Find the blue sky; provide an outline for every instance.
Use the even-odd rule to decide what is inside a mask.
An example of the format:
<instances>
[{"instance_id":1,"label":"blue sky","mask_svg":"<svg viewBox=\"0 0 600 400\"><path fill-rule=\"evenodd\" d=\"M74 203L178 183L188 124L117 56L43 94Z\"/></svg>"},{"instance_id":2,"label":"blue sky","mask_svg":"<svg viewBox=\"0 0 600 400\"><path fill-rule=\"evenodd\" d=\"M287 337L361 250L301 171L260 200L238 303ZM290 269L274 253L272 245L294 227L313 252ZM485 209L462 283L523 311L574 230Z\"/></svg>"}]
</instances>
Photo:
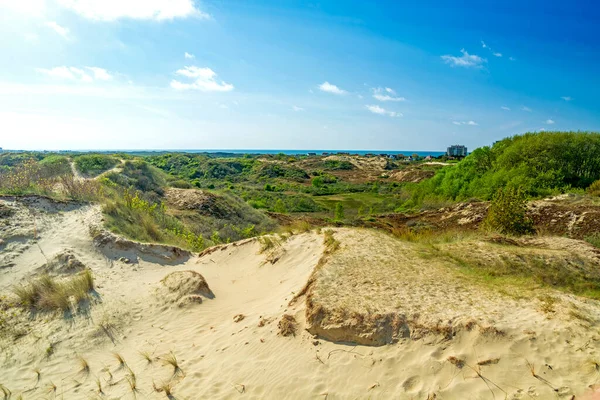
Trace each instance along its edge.
<instances>
[{"instance_id":1,"label":"blue sky","mask_svg":"<svg viewBox=\"0 0 600 400\"><path fill-rule=\"evenodd\" d=\"M448 144L461 143L472 149L510 135L537 130L600 130L600 73L599 7L590 1L392 1L362 2L355 1L185 0L0 0L0 147L15 149L348 149L443 150Z\"/></svg>"}]
</instances>

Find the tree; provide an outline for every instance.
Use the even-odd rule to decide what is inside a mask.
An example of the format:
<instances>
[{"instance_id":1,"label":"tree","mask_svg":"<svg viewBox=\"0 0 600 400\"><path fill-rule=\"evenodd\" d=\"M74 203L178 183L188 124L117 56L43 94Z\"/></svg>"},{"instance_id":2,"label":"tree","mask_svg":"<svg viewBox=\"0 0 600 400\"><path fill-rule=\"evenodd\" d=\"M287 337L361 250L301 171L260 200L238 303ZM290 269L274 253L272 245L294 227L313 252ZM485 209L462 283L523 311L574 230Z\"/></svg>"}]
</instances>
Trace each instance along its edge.
<instances>
[{"instance_id":1,"label":"tree","mask_svg":"<svg viewBox=\"0 0 600 400\"><path fill-rule=\"evenodd\" d=\"M487 217L484 222L484 226L492 230L497 231L502 234L519 235L534 233L533 222L526 214L527 210L527 199L521 188L516 188L512 186L503 189L499 189L491 202Z\"/></svg>"}]
</instances>

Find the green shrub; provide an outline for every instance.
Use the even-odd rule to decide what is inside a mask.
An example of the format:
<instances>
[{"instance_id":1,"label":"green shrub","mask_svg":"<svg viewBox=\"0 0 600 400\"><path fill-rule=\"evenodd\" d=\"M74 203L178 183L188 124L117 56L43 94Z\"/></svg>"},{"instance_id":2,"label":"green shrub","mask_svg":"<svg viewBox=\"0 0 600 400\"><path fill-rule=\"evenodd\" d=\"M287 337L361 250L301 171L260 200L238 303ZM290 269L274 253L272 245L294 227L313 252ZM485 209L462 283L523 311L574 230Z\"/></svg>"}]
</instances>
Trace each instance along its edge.
<instances>
[{"instance_id":1,"label":"green shrub","mask_svg":"<svg viewBox=\"0 0 600 400\"><path fill-rule=\"evenodd\" d=\"M334 218L336 221L340 221L344 219L344 208L341 202L338 202L335 207L334 214Z\"/></svg>"},{"instance_id":2,"label":"green shrub","mask_svg":"<svg viewBox=\"0 0 600 400\"><path fill-rule=\"evenodd\" d=\"M118 161L113 157L108 155L96 154L90 154L88 155L82 155L75 158L74 162L76 167L79 172L85 175L90 176L95 176L112 168L116 165Z\"/></svg>"},{"instance_id":3,"label":"green shrub","mask_svg":"<svg viewBox=\"0 0 600 400\"><path fill-rule=\"evenodd\" d=\"M596 180L598 181L594 181L587 189L588 193L593 196L597 196L600 197L600 180Z\"/></svg>"},{"instance_id":4,"label":"green shrub","mask_svg":"<svg viewBox=\"0 0 600 400\"><path fill-rule=\"evenodd\" d=\"M598 248L600 248L600 233L594 233L594 234L584 237L585 241Z\"/></svg>"},{"instance_id":5,"label":"green shrub","mask_svg":"<svg viewBox=\"0 0 600 400\"><path fill-rule=\"evenodd\" d=\"M526 215L527 211L527 199L523 192L520 188L508 187L504 189L499 189L492 201L489 208L488 213L483 225L489 229L503 234L518 235L529 234L534 232L532 220Z\"/></svg>"}]
</instances>

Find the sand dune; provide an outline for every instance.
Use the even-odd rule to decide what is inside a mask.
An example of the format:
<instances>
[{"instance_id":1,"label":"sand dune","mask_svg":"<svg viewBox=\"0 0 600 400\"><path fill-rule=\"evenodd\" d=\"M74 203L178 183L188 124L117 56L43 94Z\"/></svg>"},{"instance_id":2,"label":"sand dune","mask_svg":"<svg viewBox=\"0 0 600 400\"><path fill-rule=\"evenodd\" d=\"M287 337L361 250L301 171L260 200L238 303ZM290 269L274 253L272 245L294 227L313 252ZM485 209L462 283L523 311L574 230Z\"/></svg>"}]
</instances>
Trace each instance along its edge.
<instances>
[{"instance_id":1,"label":"sand dune","mask_svg":"<svg viewBox=\"0 0 600 400\"><path fill-rule=\"evenodd\" d=\"M226 398L293 399L398 398L402 399L579 398L600 380L598 351L600 308L596 302L561 294L556 313L544 313L537 300L517 299L480 287L454 273L444 262L423 260L416 247L370 230L337 229L333 234L340 248L328 255L323 233L312 232L294 235L262 253L260 240L251 239L214 248L199 255L183 254L164 259L160 248L139 245L132 242L94 241L89 227L96 235L102 220L97 207L46 203L42 206L6 198L0 204L15 211L1 230L4 268L0 269L0 293L8 296L1 304L10 302L11 288L27 279L61 254L68 254L93 272L96 288L90 303L83 306L74 316L39 313L33 318L28 312L0 307L10 331L1 331L0 383L12 391L13 397L82 399L93 398L128 398L159 399L168 397L163 384L172 385L172 399ZM332 342L339 339L354 341L374 328L397 329L399 334L389 336L389 344L374 346ZM284 336L279 331L283 316L296 324L295 334ZM316 305L324 309L321 320L310 319ZM587 320L572 317L572 309L583 311ZM395 325L377 315L392 315Z\"/></svg>"}]
</instances>

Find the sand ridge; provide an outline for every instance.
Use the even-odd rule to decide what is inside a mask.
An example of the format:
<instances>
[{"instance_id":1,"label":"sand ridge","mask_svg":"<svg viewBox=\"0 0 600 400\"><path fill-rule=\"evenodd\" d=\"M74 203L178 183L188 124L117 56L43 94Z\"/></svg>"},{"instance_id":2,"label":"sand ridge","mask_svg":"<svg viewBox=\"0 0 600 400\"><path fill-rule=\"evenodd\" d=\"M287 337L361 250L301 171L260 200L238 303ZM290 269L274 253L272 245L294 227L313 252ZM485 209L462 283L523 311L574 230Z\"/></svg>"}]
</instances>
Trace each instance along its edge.
<instances>
[{"instance_id":1,"label":"sand ridge","mask_svg":"<svg viewBox=\"0 0 600 400\"><path fill-rule=\"evenodd\" d=\"M97 296L88 311L68 318L39 314L32 320L23 313L14 317L25 334L9 341L1 340L0 383L26 398L129 398L166 399L162 385L171 383L173 399L221 398L288 399L321 398L479 399L498 398L581 398L589 386L598 382L598 323L571 318L560 312L549 316L538 309L538 305L488 292L449 272L447 266L414 256L414 247L372 230L335 229L333 234L340 246L323 263L324 233L312 232L294 235L282 241L274 258L269 250L261 253L261 243L255 239L225 245L167 264L156 258L138 257L123 261L121 253L95 247L89 226L101 222L98 207L83 206L56 214L39 212L43 227L36 241L12 259L14 266L0 270L0 288L4 294L56 255L67 251L94 272ZM289 305L315 272L317 279L313 291L313 298L332 310L341 305L349 312L396 313L404 316L410 329L410 336L399 336L397 342L377 347L335 342L307 333L306 295ZM162 281L171 273L187 271L201 274L213 294L183 308L161 296ZM597 302L564 295L562 304L575 305L590 315L599 315ZM462 327L446 338L444 332L418 331L415 324L432 327L440 321ZM285 314L297 320L296 335L280 336L278 323ZM132 373L135 377L136 391L131 390ZM532 375L528 365L533 365L537 378ZM90 368L82 369L82 358ZM98 393L97 380L104 393ZM114 353L126 362L122 365ZM472 319L476 324L467 329Z\"/></svg>"}]
</instances>

